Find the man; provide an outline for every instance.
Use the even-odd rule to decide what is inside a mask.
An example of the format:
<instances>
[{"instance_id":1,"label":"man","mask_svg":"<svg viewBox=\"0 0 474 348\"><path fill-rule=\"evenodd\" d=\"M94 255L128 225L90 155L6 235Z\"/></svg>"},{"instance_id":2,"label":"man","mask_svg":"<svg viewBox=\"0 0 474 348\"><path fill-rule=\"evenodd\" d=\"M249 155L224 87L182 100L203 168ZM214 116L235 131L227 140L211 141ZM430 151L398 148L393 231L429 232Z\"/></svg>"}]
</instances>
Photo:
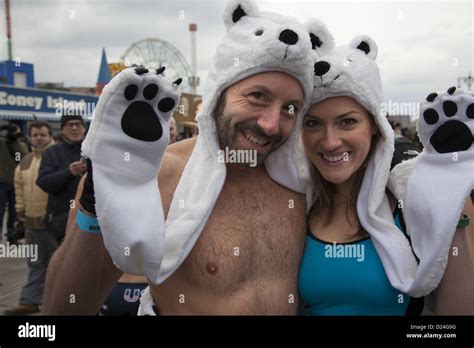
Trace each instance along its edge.
<instances>
[{"instance_id":1,"label":"man","mask_svg":"<svg viewBox=\"0 0 474 348\"><path fill-rule=\"evenodd\" d=\"M84 138L86 130L83 118L79 115L74 115L70 116L64 115L61 118L61 130L63 141L50 147L43 153L43 157L39 171L39 175L36 183L42 189L49 194L47 212L47 221L59 244L64 237L66 226L68 213L78 185L81 177L87 170L87 166L81 159L81 144Z\"/></svg>"},{"instance_id":2,"label":"man","mask_svg":"<svg viewBox=\"0 0 474 348\"><path fill-rule=\"evenodd\" d=\"M162 284L150 287L157 309L160 314L296 314L297 299L296 278L305 236L305 209L304 196L295 193L275 183L268 175L263 164L263 159L289 137L295 124L284 119L285 105L303 103L303 91L295 79L282 73L270 72L252 76L233 85L225 93L225 102L216 108L223 113L215 115L218 126L221 146L236 149L254 149L255 145L246 139L256 139L271 143L265 148L256 145L260 164L255 168L240 164L227 164L227 177L217 202L205 228L190 254L178 270ZM163 172L162 183L174 183L167 187L160 185L166 214L174 189L196 142L196 137L183 142L182 147L170 148L168 159L174 158L176 164ZM257 106L241 94L241 90L250 90L256 86L265 87L269 94L255 95L256 100L268 98L266 105ZM288 209L286 202L295 201L295 209ZM241 131L249 135L245 140Z\"/></svg>"},{"instance_id":3,"label":"man","mask_svg":"<svg viewBox=\"0 0 474 348\"><path fill-rule=\"evenodd\" d=\"M176 121L173 116L171 116L170 121L169 141L169 144L172 144L176 142L177 130L177 126Z\"/></svg>"},{"instance_id":4,"label":"man","mask_svg":"<svg viewBox=\"0 0 474 348\"><path fill-rule=\"evenodd\" d=\"M161 314L295 314L297 310L297 297L296 280L305 237L305 197L277 183L266 166L271 156L286 146L296 124L296 115L312 90L311 59L305 64L312 45L304 40L310 35L292 22L286 28L280 19L277 24L270 21L264 23L277 34L275 38L258 39L237 48L252 52L253 56L241 52L230 55L216 54L214 66L227 69L224 73L211 72L210 81L216 85L208 90L220 91L209 96L198 119L201 128L199 136L168 146L161 163L158 180L164 213L169 223L174 201L184 180L193 180L193 173L202 177L216 174L212 169L221 166L216 162L201 163L192 159L198 150L208 150L206 143L214 140L212 122L217 129L217 148L224 149L252 151L257 152L257 164L254 168L247 163L226 163L222 187L199 236L191 251L174 272L160 285L150 285L155 311ZM54 256L47 277L44 312L48 314L94 314L122 273L115 267L100 235L86 232L71 224L65 243ZM235 33L251 24L261 28L258 11L254 11L254 5L234 1L226 10L226 23L229 29L228 41L241 37ZM219 183L209 180L201 182L193 182L193 199L206 200L199 192L204 185L213 190ZM75 201L91 192L87 185L80 185ZM87 260L87 268L77 268L79 260ZM266 44L271 44L273 56L268 54ZM250 35L261 36L263 28ZM237 56L242 58L236 66L233 58ZM83 214L91 216L91 212L80 208ZM73 304L69 299L72 293L76 296ZM136 73L141 75L149 72L141 70ZM233 47L227 41L223 47ZM209 156L217 156L210 151Z\"/></svg>"},{"instance_id":5,"label":"man","mask_svg":"<svg viewBox=\"0 0 474 348\"><path fill-rule=\"evenodd\" d=\"M43 151L53 144L51 126L44 122L35 122L29 125L29 135L32 147L32 152L25 156L15 170L14 183L15 187L17 219L23 222L26 230L26 242L37 249L35 259L31 258L27 259L29 270L27 283L22 289L19 303L15 308L5 311L4 315L25 315L39 312L39 307L42 303L43 291L47 267L50 258L57 246L57 242L50 230L46 228L44 221L48 197L47 193L36 185L36 181Z\"/></svg>"},{"instance_id":6,"label":"man","mask_svg":"<svg viewBox=\"0 0 474 348\"><path fill-rule=\"evenodd\" d=\"M161 314L203 313L235 313L258 314L272 313L289 314L296 312L296 278L305 236L305 208L304 197L272 182L262 164L255 168L240 164L227 164L228 172L225 184L215 208L202 234L191 253L181 267L164 283L151 289ZM245 122L259 132L259 138L272 139L272 149L288 137L292 127L286 124L281 114L283 106L292 101L303 103L303 92L297 81L284 73L271 72L252 76L229 88L225 95L225 103L222 114L216 116L228 124L225 138L220 141L236 148L250 148L240 145L241 135L235 127L230 128L229 122ZM122 273L113 265L100 237L79 232L76 225L62 247L54 257L52 263L63 272L82 272L65 254L74 253L80 245L89 244L88 248L94 249L94 261L102 272L104 288L93 288L98 301L88 302L92 297L75 288L77 305L68 305L64 296L69 296L62 290L71 289L68 285L61 286L48 276L47 293L45 297L45 314L75 313L80 314L93 314ZM158 178L165 216L168 211L173 193L196 142L196 137L168 146ZM254 86L266 86L273 96L265 107L255 106L239 94L240 88L249 88ZM294 209L288 209L288 201L294 201ZM185 296L185 304L180 303L180 293ZM82 188L82 184L75 199L78 203ZM60 279L63 285L68 279ZM247 113L254 114L250 119Z\"/></svg>"},{"instance_id":7,"label":"man","mask_svg":"<svg viewBox=\"0 0 474 348\"><path fill-rule=\"evenodd\" d=\"M0 221L0 240L2 239L3 231L3 219L6 206L8 205L7 232L7 241L14 243L16 238L13 236L14 232L15 214L15 198L13 180L15 168L18 163L28 152L27 148L24 144L19 142L18 139L21 135L19 127L13 124L0 126L0 131L6 131L5 135L0 136Z\"/></svg>"}]
</instances>

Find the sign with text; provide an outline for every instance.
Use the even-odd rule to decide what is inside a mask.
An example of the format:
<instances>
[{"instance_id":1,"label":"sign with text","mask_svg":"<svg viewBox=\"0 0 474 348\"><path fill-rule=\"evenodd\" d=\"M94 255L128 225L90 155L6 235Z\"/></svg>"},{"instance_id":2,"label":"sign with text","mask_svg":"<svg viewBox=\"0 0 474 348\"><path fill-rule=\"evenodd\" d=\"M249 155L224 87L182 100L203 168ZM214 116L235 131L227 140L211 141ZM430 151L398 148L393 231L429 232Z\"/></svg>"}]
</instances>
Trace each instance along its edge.
<instances>
[{"instance_id":1,"label":"sign with text","mask_svg":"<svg viewBox=\"0 0 474 348\"><path fill-rule=\"evenodd\" d=\"M63 115L81 114L85 117L91 117L99 97L93 96L76 94L58 91L54 91L26 88L19 88L7 86L0 86L0 110L16 111L36 113L54 113L59 117Z\"/></svg>"}]
</instances>

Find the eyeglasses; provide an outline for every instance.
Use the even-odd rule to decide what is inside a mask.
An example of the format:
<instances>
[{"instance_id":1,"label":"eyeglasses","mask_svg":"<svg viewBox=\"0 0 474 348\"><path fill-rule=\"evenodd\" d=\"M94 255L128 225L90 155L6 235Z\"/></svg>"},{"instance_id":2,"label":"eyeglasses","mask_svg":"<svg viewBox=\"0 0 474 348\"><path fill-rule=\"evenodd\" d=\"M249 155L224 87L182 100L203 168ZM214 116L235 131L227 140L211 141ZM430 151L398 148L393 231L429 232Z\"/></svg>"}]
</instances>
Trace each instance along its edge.
<instances>
[{"instance_id":1,"label":"eyeglasses","mask_svg":"<svg viewBox=\"0 0 474 348\"><path fill-rule=\"evenodd\" d=\"M77 122L71 123L73 122L69 122L63 127L70 128L76 127L80 128L84 126L83 125L81 122Z\"/></svg>"}]
</instances>

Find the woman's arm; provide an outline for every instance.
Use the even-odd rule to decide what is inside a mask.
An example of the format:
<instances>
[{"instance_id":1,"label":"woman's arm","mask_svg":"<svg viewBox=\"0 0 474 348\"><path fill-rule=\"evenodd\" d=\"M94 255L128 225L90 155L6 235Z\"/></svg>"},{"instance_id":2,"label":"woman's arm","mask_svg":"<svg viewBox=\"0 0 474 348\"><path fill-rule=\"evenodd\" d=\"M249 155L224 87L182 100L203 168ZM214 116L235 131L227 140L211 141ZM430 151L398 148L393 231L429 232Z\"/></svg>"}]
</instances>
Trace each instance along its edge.
<instances>
[{"instance_id":1,"label":"woman's arm","mask_svg":"<svg viewBox=\"0 0 474 348\"><path fill-rule=\"evenodd\" d=\"M471 221L469 225L456 231L453 240L449 254L447 267L444 275L436 290L429 296L432 297L432 309L435 315L474 315L474 208L469 196L468 196L463 212L469 216Z\"/></svg>"}]
</instances>

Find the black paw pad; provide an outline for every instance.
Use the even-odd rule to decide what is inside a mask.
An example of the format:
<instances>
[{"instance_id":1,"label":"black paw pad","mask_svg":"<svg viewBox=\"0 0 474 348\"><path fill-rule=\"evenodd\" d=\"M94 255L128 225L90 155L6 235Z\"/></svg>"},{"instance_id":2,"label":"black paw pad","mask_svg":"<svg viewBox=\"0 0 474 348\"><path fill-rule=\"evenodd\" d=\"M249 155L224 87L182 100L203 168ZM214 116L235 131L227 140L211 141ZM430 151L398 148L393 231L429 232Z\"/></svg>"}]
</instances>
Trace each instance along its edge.
<instances>
[{"instance_id":1,"label":"black paw pad","mask_svg":"<svg viewBox=\"0 0 474 348\"><path fill-rule=\"evenodd\" d=\"M137 67L139 68L135 68L135 72L137 75L141 75L147 73L148 73L149 70L145 68L141 67Z\"/></svg>"},{"instance_id":2,"label":"black paw pad","mask_svg":"<svg viewBox=\"0 0 474 348\"><path fill-rule=\"evenodd\" d=\"M127 108L121 119L121 126L124 133L133 138L138 140L149 141L155 141L160 139L163 133L162 127L157 115L149 103L141 101L135 101Z\"/></svg>"},{"instance_id":3,"label":"black paw pad","mask_svg":"<svg viewBox=\"0 0 474 348\"><path fill-rule=\"evenodd\" d=\"M466 110L466 114L468 118L473 119L474 119L474 104L470 104L467 108Z\"/></svg>"},{"instance_id":4,"label":"black paw pad","mask_svg":"<svg viewBox=\"0 0 474 348\"><path fill-rule=\"evenodd\" d=\"M423 116L426 123L432 125L438 122L439 118L439 116L435 109L428 109L424 111Z\"/></svg>"},{"instance_id":5,"label":"black paw pad","mask_svg":"<svg viewBox=\"0 0 474 348\"><path fill-rule=\"evenodd\" d=\"M443 110L447 117L451 117L455 115L457 112L457 104L452 101L443 101Z\"/></svg>"},{"instance_id":6,"label":"black paw pad","mask_svg":"<svg viewBox=\"0 0 474 348\"><path fill-rule=\"evenodd\" d=\"M449 120L437 128L431 137L430 142L435 150L439 153L448 153L468 150L473 142L471 131L465 123L457 120Z\"/></svg>"},{"instance_id":7,"label":"black paw pad","mask_svg":"<svg viewBox=\"0 0 474 348\"><path fill-rule=\"evenodd\" d=\"M164 133L160 122L158 116L151 105L147 102L141 101L133 101L128 107L122 116L121 123L122 130L129 136L135 139L145 141L155 141L160 139ZM155 84L148 84L143 91L143 95L145 99L150 100L157 96L159 87ZM138 90L138 86L132 84L126 87L124 93L125 98L130 101L136 97ZM164 100L172 98L164 98L160 103Z\"/></svg>"},{"instance_id":8,"label":"black paw pad","mask_svg":"<svg viewBox=\"0 0 474 348\"><path fill-rule=\"evenodd\" d=\"M157 85L155 84L149 84L144 88L143 93L144 97L148 100L150 100L154 98L157 94L159 89Z\"/></svg>"},{"instance_id":9,"label":"black paw pad","mask_svg":"<svg viewBox=\"0 0 474 348\"><path fill-rule=\"evenodd\" d=\"M124 92L124 95L127 100L131 100L134 99L138 91L138 86L136 85L131 85L127 86Z\"/></svg>"},{"instance_id":10,"label":"black paw pad","mask_svg":"<svg viewBox=\"0 0 474 348\"><path fill-rule=\"evenodd\" d=\"M165 113L170 111L174 108L175 104L175 101L171 98L167 97L159 101L158 105L158 109L162 112Z\"/></svg>"}]
</instances>

